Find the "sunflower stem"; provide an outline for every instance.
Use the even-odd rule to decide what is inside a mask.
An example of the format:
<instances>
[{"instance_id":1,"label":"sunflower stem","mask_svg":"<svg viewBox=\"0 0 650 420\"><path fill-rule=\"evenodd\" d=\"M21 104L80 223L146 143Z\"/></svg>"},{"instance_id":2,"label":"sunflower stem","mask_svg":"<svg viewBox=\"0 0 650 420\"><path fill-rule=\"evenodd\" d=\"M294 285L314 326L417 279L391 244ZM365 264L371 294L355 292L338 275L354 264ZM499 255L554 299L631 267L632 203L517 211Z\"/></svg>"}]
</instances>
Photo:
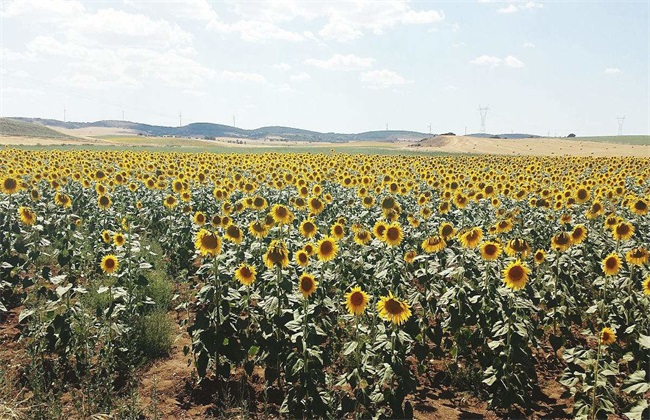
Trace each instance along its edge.
<instances>
[{"instance_id":1,"label":"sunflower stem","mask_svg":"<svg viewBox=\"0 0 650 420\"><path fill-rule=\"evenodd\" d=\"M308 354L307 350L308 346L307 342L308 328L308 308L309 302L307 297L305 297L303 307L304 311L303 334L303 347L304 369L305 377L308 370Z\"/></svg>"},{"instance_id":2,"label":"sunflower stem","mask_svg":"<svg viewBox=\"0 0 650 420\"><path fill-rule=\"evenodd\" d=\"M597 393L598 382L599 364L601 353L602 344L600 338L599 340L596 363L594 370L594 380L592 396L592 400L591 413L590 418L595 420L596 418L597 411L596 407Z\"/></svg>"}]
</instances>

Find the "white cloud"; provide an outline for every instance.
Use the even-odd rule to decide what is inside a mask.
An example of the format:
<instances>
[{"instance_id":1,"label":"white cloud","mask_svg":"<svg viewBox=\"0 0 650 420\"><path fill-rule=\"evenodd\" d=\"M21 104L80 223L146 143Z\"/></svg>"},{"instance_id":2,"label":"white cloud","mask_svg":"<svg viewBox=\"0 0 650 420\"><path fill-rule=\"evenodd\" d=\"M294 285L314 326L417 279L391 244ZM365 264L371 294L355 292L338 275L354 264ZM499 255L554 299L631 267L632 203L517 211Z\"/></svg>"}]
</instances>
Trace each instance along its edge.
<instances>
[{"instance_id":1,"label":"white cloud","mask_svg":"<svg viewBox=\"0 0 650 420\"><path fill-rule=\"evenodd\" d=\"M47 20L54 18L65 16L71 16L80 14L84 12L85 8L81 2L74 0L51 0L47 1L39 0L16 0L12 1L3 1L0 8L0 17L6 18L11 17L25 16L29 15L32 18L43 18Z\"/></svg>"},{"instance_id":2,"label":"white cloud","mask_svg":"<svg viewBox=\"0 0 650 420\"><path fill-rule=\"evenodd\" d=\"M230 81L249 83L264 84L268 83L266 79L263 75L257 73L245 72L223 71L218 75L223 79Z\"/></svg>"},{"instance_id":3,"label":"white cloud","mask_svg":"<svg viewBox=\"0 0 650 420\"><path fill-rule=\"evenodd\" d=\"M511 4L510 5L506 7L500 8L496 11L499 13L504 14L514 13L518 11L517 5Z\"/></svg>"},{"instance_id":4,"label":"white cloud","mask_svg":"<svg viewBox=\"0 0 650 420\"><path fill-rule=\"evenodd\" d=\"M506 66L516 68L521 68L525 66L525 64L514 56L509 55L505 58L504 62Z\"/></svg>"},{"instance_id":5,"label":"white cloud","mask_svg":"<svg viewBox=\"0 0 650 420\"><path fill-rule=\"evenodd\" d=\"M311 79L311 76L307 73L305 72L301 72L301 73L290 76L290 80L302 82L303 81L307 81Z\"/></svg>"},{"instance_id":6,"label":"white cloud","mask_svg":"<svg viewBox=\"0 0 650 420\"><path fill-rule=\"evenodd\" d=\"M224 23L217 21L212 21L208 23L208 28L220 33L234 33L239 35L242 40L253 42L263 42L267 40L301 41L305 38L299 33L285 30L270 22L259 21L255 20L240 20L233 23Z\"/></svg>"},{"instance_id":7,"label":"white cloud","mask_svg":"<svg viewBox=\"0 0 650 420\"><path fill-rule=\"evenodd\" d=\"M506 7L504 7L497 9L497 12L503 14L508 14L517 12L520 10L528 10L539 9L543 8L543 4L534 1L530 1L524 4L522 3L514 4L516 3L511 3Z\"/></svg>"},{"instance_id":8,"label":"white cloud","mask_svg":"<svg viewBox=\"0 0 650 420\"><path fill-rule=\"evenodd\" d=\"M326 60L310 59L305 60L305 64L311 65L323 69L341 71L351 71L371 67L375 61L373 58L365 57L359 57L353 54L344 55L340 54L336 54Z\"/></svg>"},{"instance_id":9,"label":"white cloud","mask_svg":"<svg viewBox=\"0 0 650 420\"><path fill-rule=\"evenodd\" d=\"M470 61L470 63L476 65L480 66L497 67L501 64L503 60L497 57L485 55L481 55L483 56L478 57L475 59Z\"/></svg>"},{"instance_id":10,"label":"white cloud","mask_svg":"<svg viewBox=\"0 0 650 420\"><path fill-rule=\"evenodd\" d=\"M374 70L361 73L359 79L364 85L366 87L374 89L379 89L400 86L413 83L412 81L406 79L395 72L385 69L380 70Z\"/></svg>"},{"instance_id":11,"label":"white cloud","mask_svg":"<svg viewBox=\"0 0 650 420\"><path fill-rule=\"evenodd\" d=\"M338 18L331 19L319 32L319 35L327 39L332 39L341 42L345 42L360 38L363 34L363 32L347 22Z\"/></svg>"},{"instance_id":12,"label":"white cloud","mask_svg":"<svg viewBox=\"0 0 650 420\"><path fill-rule=\"evenodd\" d=\"M523 44L523 47L526 48L534 48L536 45L535 44L530 42L527 42Z\"/></svg>"},{"instance_id":13,"label":"white cloud","mask_svg":"<svg viewBox=\"0 0 650 420\"><path fill-rule=\"evenodd\" d=\"M503 66L515 68L521 68L525 66L523 62L515 57L510 55L503 59L495 56L482 55L470 61L470 63L478 66L495 68L498 67Z\"/></svg>"},{"instance_id":14,"label":"white cloud","mask_svg":"<svg viewBox=\"0 0 650 420\"><path fill-rule=\"evenodd\" d=\"M604 72L604 73L609 75L618 74L622 73L622 72L618 67L614 67L612 68L606 68Z\"/></svg>"},{"instance_id":15,"label":"white cloud","mask_svg":"<svg viewBox=\"0 0 650 420\"><path fill-rule=\"evenodd\" d=\"M459 42L457 43L452 43L451 46L455 48L461 47L467 45L463 42Z\"/></svg>"},{"instance_id":16,"label":"white cloud","mask_svg":"<svg viewBox=\"0 0 650 420\"><path fill-rule=\"evenodd\" d=\"M284 71L287 71L291 69L291 67L289 64L282 62L283 63L279 63L272 66L275 70L276 69Z\"/></svg>"}]
</instances>

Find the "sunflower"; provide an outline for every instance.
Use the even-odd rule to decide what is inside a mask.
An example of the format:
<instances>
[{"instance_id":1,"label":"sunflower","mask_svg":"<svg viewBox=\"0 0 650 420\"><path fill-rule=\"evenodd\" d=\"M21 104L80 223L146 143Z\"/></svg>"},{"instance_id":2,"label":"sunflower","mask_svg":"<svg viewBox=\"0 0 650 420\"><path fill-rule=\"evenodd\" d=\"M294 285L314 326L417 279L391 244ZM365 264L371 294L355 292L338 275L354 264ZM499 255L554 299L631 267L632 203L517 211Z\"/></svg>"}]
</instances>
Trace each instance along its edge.
<instances>
[{"instance_id":1,"label":"sunflower","mask_svg":"<svg viewBox=\"0 0 650 420\"><path fill-rule=\"evenodd\" d=\"M177 200L173 195L169 195L164 199L163 203L166 208L170 209L174 208L177 204Z\"/></svg>"},{"instance_id":2,"label":"sunflower","mask_svg":"<svg viewBox=\"0 0 650 420\"><path fill-rule=\"evenodd\" d=\"M447 222L443 222L440 227L439 229L439 233L441 237L445 240L447 240L451 239L455 235L456 231L452 223Z\"/></svg>"},{"instance_id":3,"label":"sunflower","mask_svg":"<svg viewBox=\"0 0 650 420\"><path fill-rule=\"evenodd\" d=\"M534 261L536 265L540 265L545 262L546 258L546 253L544 250L540 249L539 249L535 252L534 257Z\"/></svg>"},{"instance_id":4,"label":"sunflower","mask_svg":"<svg viewBox=\"0 0 650 420\"><path fill-rule=\"evenodd\" d=\"M202 212L198 211L194 214L193 219L193 223L198 226L203 226L206 222L207 219L205 214Z\"/></svg>"},{"instance_id":5,"label":"sunflower","mask_svg":"<svg viewBox=\"0 0 650 420\"><path fill-rule=\"evenodd\" d=\"M255 281L256 277L256 268L245 263L242 263L235 271L235 277L242 285L249 286Z\"/></svg>"},{"instance_id":6,"label":"sunflower","mask_svg":"<svg viewBox=\"0 0 650 420\"><path fill-rule=\"evenodd\" d=\"M498 233L507 233L511 231L513 227L513 223L510 219L506 219L500 221L495 225L497 234Z\"/></svg>"},{"instance_id":7,"label":"sunflower","mask_svg":"<svg viewBox=\"0 0 650 420\"><path fill-rule=\"evenodd\" d=\"M195 243L195 248L200 251L201 255L210 255L215 256L221 253L222 240L215 232L211 232L205 229L200 229L197 235Z\"/></svg>"},{"instance_id":8,"label":"sunflower","mask_svg":"<svg viewBox=\"0 0 650 420\"><path fill-rule=\"evenodd\" d=\"M483 260L488 261L492 261L497 260L502 251L502 246L498 242L490 241L485 241L480 246L481 256Z\"/></svg>"},{"instance_id":9,"label":"sunflower","mask_svg":"<svg viewBox=\"0 0 650 420\"><path fill-rule=\"evenodd\" d=\"M577 245L583 242L584 240L587 236L587 229L583 224L580 224L576 225L571 233L571 240L572 244L576 244Z\"/></svg>"},{"instance_id":10,"label":"sunflower","mask_svg":"<svg viewBox=\"0 0 650 420\"><path fill-rule=\"evenodd\" d=\"M394 324L399 325L406 321L411 315L410 307L407 303L396 298L389 292L388 296L382 296L377 304L377 310L380 317L381 318Z\"/></svg>"},{"instance_id":11,"label":"sunflower","mask_svg":"<svg viewBox=\"0 0 650 420\"><path fill-rule=\"evenodd\" d=\"M282 225L288 224L292 222L294 217L292 212L285 206L281 204L275 204L271 210L271 215L275 223Z\"/></svg>"},{"instance_id":12,"label":"sunflower","mask_svg":"<svg viewBox=\"0 0 650 420\"><path fill-rule=\"evenodd\" d=\"M412 264L415 258L416 256L417 258L417 251L413 250L408 250L404 255L404 261L409 264Z\"/></svg>"},{"instance_id":13,"label":"sunflower","mask_svg":"<svg viewBox=\"0 0 650 420\"><path fill-rule=\"evenodd\" d=\"M116 233L113 237L113 242L116 247L120 247L124 245L126 240L124 235L121 233Z\"/></svg>"},{"instance_id":14,"label":"sunflower","mask_svg":"<svg viewBox=\"0 0 650 420\"><path fill-rule=\"evenodd\" d=\"M560 232L552 237L551 242L551 247L555 250L562 252L567 250L572 244L571 235L566 232Z\"/></svg>"},{"instance_id":15,"label":"sunflower","mask_svg":"<svg viewBox=\"0 0 650 420\"><path fill-rule=\"evenodd\" d=\"M343 224L339 223L336 223L331 227L330 232L331 236L336 239L339 240L343 238L345 234L345 230Z\"/></svg>"},{"instance_id":16,"label":"sunflower","mask_svg":"<svg viewBox=\"0 0 650 420\"><path fill-rule=\"evenodd\" d=\"M397 246L402 242L403 238L403 233L402 228L400 224L396 222L389 224L386 229L383 236L384 241L390 246Z\"/></svg>"},{"instance_id":17,"label":"sunflower","mask_svg":"<svg viewBox=\"0 0 650 420\"><path fill-rule=\"evenodd\" d=\"M644 215L648 213L649 209L648 210L649 207L647 201L639 198L640 199L633 200L630 202L629 207L632 212L638 215Z\"/></svg>"},{"instance_id":18,"label":"sunflower","mask_svg":"<svg viewBox=\"0 0 650 420\"><path fill-rule=\"evenodd\" d=\"M108 196L104 195L100 195L97 200L98 206L98 207L102 209L106 209L110 208L112 204L112 200Z\"/></svg>"},{"instance_id":19,"label":"sunflower","mask_svg":"<svg viewBox=\"0 0 650 420\"><path fill-rule=\"evenodd\" d=\"M275 266L279 266L283 268L289 264L288 252L285 243L277 240L273 240L270 244L266 253L264 257L264 261L267 268L271 269Z\"/></svg>"},{"instance_id":20,"label":"sunflower","mask_svg":"<svg viewBox=\"0 0 650 420\"><path fill-rule=\"evenodd\" d=\"M602 260L602 268L605 275L616 275L620 271L621 265L621 259L618 254L614 253L611 253Z\"/></svg>"},{"instance_id":21,"label":"sunflower","mask_svg":"<svg viewBox=\"0 0 650 420\"><path fill-rule=\"evenodd\" d=\"M101 263L101 268L105 273L110 274L118 270L119 266L119 262L116 256L111 254L110 254L103 257Z\"/></svg>"},{"instance_id":22,"label":"sunflower","mask_svg":"<svg viewBox=\"0 0 650 420\"><path fill-rule=\"evenodd\" d=\"M315 253L316 248L314 244L310 242L304 245L303 248L308 255L311 256Z\"/></svg>"},{"instance_id":23,"label":"sunflower","mask_svg":"<svg viewBox=\"0 0 650 420\"><path fill-rule=\"evenodd\" d=\"M506 246L505 251L509 256L514 257L520 255L522 259L527 257L531 250L530 246L526 240L520 238L516 238L509 241Z\"/></svg>"},{"instance_id":24,"label":"sunflower","mask_svg":"<svg viewBox=\"0 0 650 420\"><path fill-rule=\"evenodd\" d=\"M225 238L231 242L235 243L236 244L240 244L243 240L243 233L241 229L236 225L232 223L231 223L226 227L225 232Z\"/></svg>"},{"instance_id":25,"label":"sunflower","mask_svg":"<svg viewBox=\"0 0 650 420\"><path fill-rule=\"evenodd\" d=\"M615 342L617 337L615 333L612 329L608 327L604 327L601 331L600 336L600 343L604 345L609 345Z\"/></svg>"},{"instance_id":26,"label":"sunflower","mask_svg":"<svg viewBox=\"0 0 650 420\"><path fill-rule=\"evenodd\" d=\"M389 225L385 222L381 221L377 221L373 227L373 233L376 238L382 241L384 240L383 237L388 226Z\"/></svg>"},{"instance_id":27,"label":"sunflower","mask_svg":"<svg viewBox=\"0 0 650 420\"><path fill-rule=\"evenodd\" d=\"M518 259L510 263L503 271L503 280L507 287L513 290L518 290L523 288L526 284L530 270L525 263L523 263Z\"/></svg>"},{"instance_id":28,"label":"sunflower","mask_svg":"<svg viewBox=\"0 0 650 420\"><path fill-rule=\"evenodd\" d=\"M300 233L306 238L310 238L314 237L318 229L317 228L316 224L310 219L305 219L301 224L299 228Z\"/></svg>"},{"instance_id":29,"label":"sunflower","mask_svg":"<svg viewBox=\"0 0 650 420\"><path fill-rule=\"evenodd\" d=\"M629 264L636 265L642 265L648 262L649 257L649 253L647 249L641 246L629 250L626 254L626 260Z\"/></svg>"},{"instance_id":30,"label":"sunflower","mask_svg":"<svg viewBox=\"0 0 650 420\"><path fill-rule=\"evenodd\" d=\"M642 286L644 295L649 296L650 296L650 276L649 276L643 281Z\"/></svg>"},{"instance_id":31,"label":"sunflower","mask_svg":"<svg viewBox=\"0 0 650 420\"><path fill-rule=\"evenodd\" d=\"M105 229L102 233L102 239L106 244L110 244L112 240L111 234L110 231L106 230Z\"/></svg>"},{"instance_id":32,"label":"sunflower","mask_svg":"<svg viewBox=\"0 0 650 420\"><path fill-rule=\"evenodd\" d=\"M635 230L633 225L627 222L623 221L616 225L612 231L613 238L617 240L627 241L629 239L633 236Z\"/></svg>"},{"instance_id":33,"label":"sunflower","mask_svg":"<svg viewBox=\"0 0 650 420\"><path fill-rule=\"evenodd\" d=\"M0 187L3 193L10 195L15 193L19 190L20 186L18 180L12 177L8 177L3 179L1 185L0 183Z\"/></svg>"},{"instance_id":34,"label":"sunflower","mask_svg":"<svg viewBox=\"0 0 650 420\"><path fill-rule=\"evenodd\" d=\"M19 206L18 212L21 222L26 225L34 225L36 221L36 215L29 207L25 207L21 206L20 208Z\"/></svg>"},{"instance_id":35,"label":"sunflower","mask_svg":"<svg viewBox=\"0 0 650 420\"><path fill-rule=\"evenodd\" d=\"M440 236L432 236L422 241L421 247L426 254L434 253L440 251L445 248L446 244L445 240Z\"/></svg>"},{"instance_id":36,"label":"sunflower","mask_svg":"<svg viewBox=\"0 0 650 420\"><path fill-rule=\"evenodd\" d=\"M358 286L352 288L345 296L345 304L349 313L356 316L363 314L364 311L371 297Z\"/></svg>"},{"instance_id":37,"label":"sunflower","mask_svg":"<svg viewBox=\"0 0 650 420\"><path fill-rule=\"evenodd\" d=\"M461 245L465 248L471 249L476 247L480 242L483 237L483 230L479 227L472 227L466 231L462 234L461 234L459 239L461 243Z\"/></svg>"},{"instance_id":38,"label":"sunflower","mask_svg":"<svg viewBox=\"0 0 650 420\"><path fill-rule=\"evenodd\" d=\"M56 204L64 208L68 208L72 206L72 202L69 196L64 193L61 193L57 192L54 199L55 203Z\"/></svg>"},{"instance_id":39,"label":"sunflower","mask_svg":"<svg viewBox=\"0 0 650 420\"><path fill-rule=\"evenodd\" d=\"M317 247L317 256L320 261L329 261L335 258L338 251L338 246L336 242L333 238L329 237L325 237L318 242Z\"/></svg>"},{"instance_id":40,"label":"sunflower","mask_svg":"<svg viewBox=\"0 0 650 420\"><path fill-rule=\"evenodd\" d=\"M308 266L309 262L309 254L304 250L299 250L295 255L295 260L298 265L302 267L304 267Z\"/></svg>"},{"instance_id":41,"label":"sunflower","mask_svg":"<svg viewBox=\"0 0 650 420\"><path fill-rule=\"evenodd\" d=\"M268 226L264 223L259 221L251 221L249 225L249 231L253 237L260 239L263 239L268 234L269 230Z\"/></svg>"},{"instance_id":42,"label":"sunflower","mask_svg":"<svg viewBox=\"0 0 650 420\"><path fill-rule=\"evenodd\" d=\"M298 288L300 292L304 298L308 298L314 293L318 286L318 281L316 281L314 276L307 273L305 273L300 276L299 281Z\"/></svg>"},{"instance_id":43,"label":"sunflower","mask_svg":"<svg viewBox=\"0 0 650 420\"><path fill-rule=\"evenodd\" d=\"M354 240L357 244L362 246L367 244L372 240L371 235L369 231L365 229L362 229L355 232L354 236Z\"/></svg>"},{"instance_id":44,"label":"sunflower","mask_svg":"<svg viewBox=\"0 0 650 420\"><path fill-rule=\"evenodd\" d=\"M317 197L314 197L310 198L308 203L310 211L310 212L316 215L320 214L324 209L324 203Z\"/></svg>"}]
</instances>

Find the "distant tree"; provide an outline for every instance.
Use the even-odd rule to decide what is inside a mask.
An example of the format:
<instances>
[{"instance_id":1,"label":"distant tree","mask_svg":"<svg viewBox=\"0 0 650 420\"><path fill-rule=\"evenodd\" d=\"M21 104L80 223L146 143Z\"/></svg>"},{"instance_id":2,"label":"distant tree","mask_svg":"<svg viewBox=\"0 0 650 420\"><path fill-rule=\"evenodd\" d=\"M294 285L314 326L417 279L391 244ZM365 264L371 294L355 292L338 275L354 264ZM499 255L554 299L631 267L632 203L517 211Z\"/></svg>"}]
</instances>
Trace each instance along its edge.
<instances>
[{"instance_id":1,"label":"distant tree","mask_svg":"<svg viewBox=\"0 0 650 420\"><path fill-rule=\"evenodd\" d=\"M573 133L571 133L566 137L571 138L573 138L577 136Z\"/></svg>"},{"instance_id":2,"label":"distant tree","mask_svg":"<svg viewBox=\"0 0 650 420\"><path fill-rule=\"evenodd\" d=\"M455 136L455 133L451 132L446 132L448 133L442 133L441 136Z\"/></svg>"},{"instance_id":3,"label":"distant tree","mask_svg":"<svg viewBox=\"0 0 650 420\"><path fill-rule=\"evenodd\" d=\"M496 139L500 139L501 137L497 135L494 135L489 138Z\"/></svg>"}]
</instances>

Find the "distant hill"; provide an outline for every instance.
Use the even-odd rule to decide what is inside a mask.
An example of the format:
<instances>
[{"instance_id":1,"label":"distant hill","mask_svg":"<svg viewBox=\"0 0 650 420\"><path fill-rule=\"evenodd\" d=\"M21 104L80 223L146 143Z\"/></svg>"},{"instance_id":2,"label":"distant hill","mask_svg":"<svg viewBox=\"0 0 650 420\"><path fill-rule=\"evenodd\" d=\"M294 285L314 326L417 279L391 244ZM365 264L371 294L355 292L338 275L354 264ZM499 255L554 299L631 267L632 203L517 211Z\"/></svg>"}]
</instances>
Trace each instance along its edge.
<instances>
[{"instance_id":1,"label":"distant hill","mask_svg":"<svg viewBox=\"0 0 650 420\"><path fill-rule=\"evenodd\" d=\"M497 136L504 139L515 139L536 138L540 138L541 136L536 135L519 133L499 134L477 133L473 134L467 134L468 137L487 138L492 138Z\"/></svg>"},{"instance_id":2,"label":"distant hill","mask_svg":"<svg viewBox=\"0 0 650 420\"><path fill-rule=\"evenodd\" d=\"M156 136L197 137L203 138L222 137L236 137L249 139L280 138L288 140L334 142L357 141L401 141L406 140L415 141L430 136L427 134L418 132L397 130L373 131L355 134L335 133L326 133L281 126L270 126L249 130L225 125L210 123L194 123L179 127L158 126L126 121L107 120L92 122L65 122L58 120L48 119L16 117L15 120L51 127L60 127L66 129L75 129L91 127L107 127L134 130L139 135Z\"/></svg>"},{"instance_id":3,"label":"distant hill","mask_svg":"<svg viewBox=\"0 0 650 420\"><path fill-rule=\"evenodd\" d=\"M46 138L72 138L69 136L40 124L27 121L22 119L0 118L0 135L7 136L33 137Z\"/></svg>"}]
</instances>

